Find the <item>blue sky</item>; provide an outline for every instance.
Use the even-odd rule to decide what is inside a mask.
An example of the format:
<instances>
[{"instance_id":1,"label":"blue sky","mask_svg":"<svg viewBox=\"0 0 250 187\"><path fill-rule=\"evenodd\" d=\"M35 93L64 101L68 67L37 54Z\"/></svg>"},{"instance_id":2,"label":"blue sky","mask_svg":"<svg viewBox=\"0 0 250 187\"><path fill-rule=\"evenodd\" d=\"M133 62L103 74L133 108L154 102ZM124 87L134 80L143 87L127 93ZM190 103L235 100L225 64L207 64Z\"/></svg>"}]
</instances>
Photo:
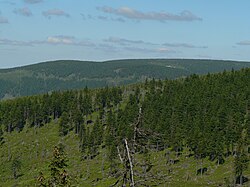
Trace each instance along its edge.
<instances>
[{"instance_id":1,"label":"blue sky","mask_svg":"<svg viewBox=\"0 0 250 187\"><path fill-rule=\"evenodd\" d=\"M239 1L233 0L136 0L17 0L0 0L0 68L19 66L36 63L44 61L62 59L72 59L101 61L113 59L136 58L191 58L224 59L239 60L250 61L250 0L244 0Z\"/></svg>"}]
</instances>

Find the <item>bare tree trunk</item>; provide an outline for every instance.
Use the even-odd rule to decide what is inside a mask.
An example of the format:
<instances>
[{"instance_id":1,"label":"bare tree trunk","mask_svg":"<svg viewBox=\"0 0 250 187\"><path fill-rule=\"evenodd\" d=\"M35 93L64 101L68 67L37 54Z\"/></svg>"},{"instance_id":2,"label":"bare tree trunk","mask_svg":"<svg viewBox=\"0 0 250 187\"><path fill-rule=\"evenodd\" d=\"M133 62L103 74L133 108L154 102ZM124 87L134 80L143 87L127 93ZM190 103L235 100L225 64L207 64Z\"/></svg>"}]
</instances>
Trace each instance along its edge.
<instances>
[{"instance_id":1,"label":"bare tree trunk","mask_svg":"<svg viewBox=\"0 0 250 187\"><path fill-rule=\"evenodd\" d=\"M130 168L130 178L131 182L130 186L133 187L135 186L134 179L133 164L131 158L129 149L128 144L126 139L124 139L125 145L126 150L129 162Z\"/></svg>"},{"instance_id":2,"label":"bare tree trunk","mask_svg":"<svg viewBox=\"0 0 250 187\"><path fill-rule=\"evenodd\" d=\"M117 146L118 155L121 162L123 165L123 160L120 153L119 147Z\"/></svg>"}]
</instances>

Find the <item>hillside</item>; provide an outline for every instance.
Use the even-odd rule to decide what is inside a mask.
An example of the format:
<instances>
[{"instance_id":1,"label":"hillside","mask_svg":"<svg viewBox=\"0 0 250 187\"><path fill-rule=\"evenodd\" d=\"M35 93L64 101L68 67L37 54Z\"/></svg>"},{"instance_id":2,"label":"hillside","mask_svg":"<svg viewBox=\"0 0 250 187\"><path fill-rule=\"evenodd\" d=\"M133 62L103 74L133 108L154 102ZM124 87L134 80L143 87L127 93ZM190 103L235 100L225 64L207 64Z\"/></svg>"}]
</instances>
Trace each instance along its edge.
<instances>
[{"instance_id":1,"label":"hillside","mask_svg":"<svg viewBox=\"0 0 250 187\"><path fill-rule=\"evenodd\" d=\"M245 186L249 186L250 170L249 165L250 147L250 68L240 70L200 76L193 75L175 80L167 80L163 81L154 79L145 82L122 87L107 87L100 89L88 89L62 92L58 91L43 95L24 97L0 102L0 186L48 186L59 183L63 186L123 186L175 186L179 187L208 186L227 186L231 187L241 183Z\"/></svg>"},{"instance_id":2,"label":"hillside","mask_svg":"<svg viewBox=\"0 0 250 187\"><path fill-rule=\"evenodd\" d=\"M167 79L174 79L187 76L191 74L205 74L209 72L211 73L234 69L237 70L246 67L250 67L250 62L245 62L212 60L164 59L142 59L138 60L132 59L127 60L119 60L100 62L72 61L59 61L47 62L16 68L0 70L0 98L10 98L18 96L24 96L50 92L51 91L59 90L80 89L85 87L94 88L109 86L123 85L145 81L146 78Z\"/></svg>"}]
</instances>

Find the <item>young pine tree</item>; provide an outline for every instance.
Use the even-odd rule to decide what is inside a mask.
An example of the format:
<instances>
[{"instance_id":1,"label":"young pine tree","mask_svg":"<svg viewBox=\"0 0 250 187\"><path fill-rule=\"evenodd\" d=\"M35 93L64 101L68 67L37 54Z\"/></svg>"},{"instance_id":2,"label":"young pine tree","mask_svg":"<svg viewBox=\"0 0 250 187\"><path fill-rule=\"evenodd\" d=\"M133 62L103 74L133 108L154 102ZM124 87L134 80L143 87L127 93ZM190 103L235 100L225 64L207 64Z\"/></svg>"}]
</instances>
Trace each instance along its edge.
<instances>
[{"instance_id":1,"label":"young pine tree","mask_svg":"<svg viewBox=\"0 0 250 187\"><path fill-rule=\"evenodd\" d=\"M51 174L51 176L49 180L49 186L64 186L62 187L70 186L70 182L68 174L66 170L64 169L68 166L67 161L68 161L65 154L64 155L64 150L62 146L58 145L60 146L55 146L53 152L53 157L49 166Z\"/></svg>"}]
</instances>

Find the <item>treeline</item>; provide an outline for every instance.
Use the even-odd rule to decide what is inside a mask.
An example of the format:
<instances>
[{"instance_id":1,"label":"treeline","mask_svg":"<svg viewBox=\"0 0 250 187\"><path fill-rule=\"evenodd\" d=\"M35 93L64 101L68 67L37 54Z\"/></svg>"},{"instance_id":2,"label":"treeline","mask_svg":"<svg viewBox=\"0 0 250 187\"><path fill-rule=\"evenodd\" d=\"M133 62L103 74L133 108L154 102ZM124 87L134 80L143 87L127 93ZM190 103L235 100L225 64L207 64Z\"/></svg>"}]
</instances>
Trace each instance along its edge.
<instances>
[{"instance_id":1,"label":"treeline","mask_svg":"<svg viewBox=\"0 0 250 187\"><path fill-rule=\"evenodd\" d=\"M96 91L89 90L88 88L78 91L70 91L60 92L58 91L42 95L36 96L32 96L19 98L12 100L8 100L0 102L0 122L1 126L5 131L10 132L14 130L21 131L26 124L30 127L39 127L50 122L59 118L63 115L67 114L67 118L70 118L72 124L80 124L84 122L84 117L94 112L95 110L102 111L105 106L110 104L111 102L117 104L121 101L122 97L122 91L120 87L115 87L111 88L105 87L107 88L100 89Z\"/></svg>"},{"instance_id":2,"label":"treeline","mask_svg":"<svg viewBox=\"0 0 250 187\"><path fill-rule=\"evenodd\" d=\"M240 71L225 72L217 74L209 74L205 76L201 76L193 75L185 79L174 81L167 81L164 85L160 82L150 83L146 85L148 91L142 104L143 114L144 118L143 127L165 135L161 143L166 144L176 150L180 150L184 147L188 147L197 156L202 157L209 156L211 160L218 159L225 153L233 153L236 149L237 144L241 141L243 131L245 130L249 133L247 138L249 142L250 128L250 69L244 69Z\"/></svg>"}]
</instances>

